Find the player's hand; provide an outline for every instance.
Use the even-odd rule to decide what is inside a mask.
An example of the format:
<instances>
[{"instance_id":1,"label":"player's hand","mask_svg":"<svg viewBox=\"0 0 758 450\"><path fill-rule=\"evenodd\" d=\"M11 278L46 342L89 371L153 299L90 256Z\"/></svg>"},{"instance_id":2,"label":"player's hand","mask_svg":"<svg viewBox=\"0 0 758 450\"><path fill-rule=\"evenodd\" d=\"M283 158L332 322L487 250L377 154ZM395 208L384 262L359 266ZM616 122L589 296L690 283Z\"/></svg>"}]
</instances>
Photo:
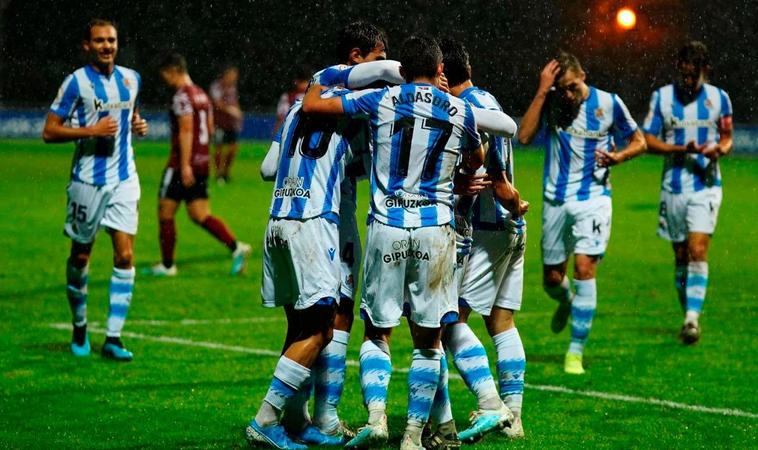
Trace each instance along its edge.
<instances>
[{"instance_id":1,"label":"player's hand","mask_svg":"<svg viewBox=\"0 0 758 450\"><path fill-rule=\"evenodd\" d=\"M713 143L702 150L702 154L709 159L714 161L723 155L720 147L717 143Z\"/></svg>"},{"instance_id":2,"label":"player's hand","mask_svg":"<svg viewBox=\"0 0 758 450\"><path fill-rule=\"evenodd\" d=\"M472 196L478 194L493 183L488 179L487 174L474 175L469 175L458 172L457 171L454 180L454 193L458 195L467 195Z\"/></svg>"},{"instance_id":3,"label":"player's hand","mask_svg":"<svg viewBox=\"0 0 758 450\"><path fill-rule=\"evenodd\" d=\"M133 116L132 123L132 131L138 135L143 136L147 135L149 128L149 126L146 120L142 118L139 114L135 112Z\"/></svg>"},{"instance_id":4,"label":"player's hand","mask_svg":"<svg viewBox=\"0 0 758 450\"><path fill-rule=\"evenodd\" d=\"M181 175L182 183L184 187L189 187L195 184L195 178L191 166L184 166L181 170Z\"/></svg>"},{"instance_id":5,"label":"player's hand","mask_svg":"<svg viewBox=\"0 0 758 450\"><path fill-rule=\"evenodd\" d=\"M690 141L686 144L686 151L687 153L691 153L698 154L703 153L706 148L706 144L698 145L696 144L694 140Z\"/></svg>"},{"instance_id":6,"label":"player's hand","mask_svg":"<svg viewBox=\"0 0 758 450\"><path fill-rule=\"evenodd\" d=\"M595 156L596 160L599 167L608 167L612 166L617 165L625 161L625 159L622 153L617 153L615 145L614 144L610 152L602 150L595 150Z\"/></svg>"},{"instance_id":7,"label":"player's hand","mask_svg":"<svg viewBox=\"0 0 758 450\"><path fill-rule=\"evenodd\" d=\"M118 131L118 124L111 116L107 116L102 118L94 125L90 127L93 136L98 137L104 137L115 136Z\"/></svg>"},{"instance_id":8,"label":"player's hand","mask_svg":"<svg viewBox=\"0 0 758 450\"><path fill-rule=\"evenodd\" d=\"M530 204L527 200L520 199L519 206L519 216L522 217L528 212Z\"/></svg>"},{"instance_id":9,"label":"player's hand","mask_svg":"<svg viewBox=\"0 0 758 450\"><path fill-rule=\"evenodd\" d=\"M444 73L442 73L439 79L439 83L438 88L443 91L443 92L448 93L450 92L449 88L448 81Z\"/></svg>"},{"instance_id":10,"label":"player's hand","mask_svg":"<svg viewBox=\"0 0 758 450\"><path fill-rule=\"evenodd\" d=\"M540 84L538 90L538 94L546 94L553 86L556 80L557 75L560 71L560 67L557 60L553 59L544 67L540 75Z\"/></svg>"}]
</instances>

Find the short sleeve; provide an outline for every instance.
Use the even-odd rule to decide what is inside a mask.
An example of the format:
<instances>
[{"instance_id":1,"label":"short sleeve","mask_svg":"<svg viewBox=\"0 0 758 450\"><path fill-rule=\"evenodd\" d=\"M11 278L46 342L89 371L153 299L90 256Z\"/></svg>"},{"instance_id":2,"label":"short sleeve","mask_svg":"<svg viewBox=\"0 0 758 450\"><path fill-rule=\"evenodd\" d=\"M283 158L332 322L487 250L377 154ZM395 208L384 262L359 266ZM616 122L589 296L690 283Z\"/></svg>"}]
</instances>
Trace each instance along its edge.
<instances>
[{"instance_id":1,"label":"short sleeve","mask_svg":"<svg viewBox=\"0 0 758 450\"><path fill-rule=\"evenodd\" d=\"M358 116L360 115L375 116L378 110L378 106L386 91L386 89L374 89L352 92L345 95L341 96L343 109L344 113L349 116Z\"/></svg>"},{"instance_id":2,"label":"short sleeve","mask_svg":"<svg viewBox=\"0 0 758 450\"><path fill-rule=\"evenodd\" d=\"M721 98L721 107L720 116L721 118L733 115L732 104L730 98L726 92L719 89Z\"/></svg>"},{"instance_id":3,"label":"short sleeve","mask_svg":"<svg viewBox=\"0 0 758 450\"><path fill-rule=\"evenodd\" d=\"M193 113L193 108L191 103L189 97L186 92L180 91L175 94L173 98L172 105L172 109L173 113L177 116L181 116L188 115Z\"/></svg>"},{"instance_id":4,"label":"short sleeve","mask_svg":"<svg viewBox=\"0 0 758 450\"><path fill-rule=\"evenodd\" d=\"M632 135L638 128L637 124L631 116L628 109L622 100L615 94L613 96L613 115L614 117L613 126L621 135L625 139Z\"/></svg>"},{"instance_id":5,"label":"short sleeve","mask_svg":"<svg viewBox=\"0 0 758 450\"><path fill-rule=\"evenodd\" d=\"M660 103L660 95L659 91L654 91L650 100L649 110L643 124L643 132L656 136L660 135L662 128L663 121Z\"/></svg>"},{"instance_id":6,"label":"short sleeve","mask_svg":"<svg viewBox=\"0 0 758 450\"><path fill-rule=\"evenodd\" d=\"M59 89L56 97L50 108L50 111L61 118L66 119L70 117L79 99L79 87L78 82L75 76L71 73L63 82Z\"/></svg>"}]
</instances>

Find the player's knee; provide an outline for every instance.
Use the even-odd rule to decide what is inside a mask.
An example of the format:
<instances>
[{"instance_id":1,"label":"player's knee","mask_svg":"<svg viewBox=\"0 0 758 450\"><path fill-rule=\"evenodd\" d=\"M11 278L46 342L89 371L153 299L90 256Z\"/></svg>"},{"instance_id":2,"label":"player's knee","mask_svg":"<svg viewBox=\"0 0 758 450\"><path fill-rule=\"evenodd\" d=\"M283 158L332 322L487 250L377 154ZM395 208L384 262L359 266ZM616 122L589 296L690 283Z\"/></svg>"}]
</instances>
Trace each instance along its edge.
<instances>
[{"instance_id":1,"label":"player's knee","mask_svg":"<svg viewBox=\"0 0 758 450\"><path fill-rule=\"evenodd\" d=\"M70 264L77 268L77 269L81 269L85 267L88 263L89 259L89 253L82 253L78 252L70 254L69 260Z\"/></svg>"},{"instance_id":2,"label":"player's knee","mask_svg":"<svg viewBox=\"0 0 758 450\"><path fill-rule=\"evenodd\" d=\"M688 254L689 252L689 259L692 261L705 261L707 258L707 251L708 247L706 242L694 242L689 245Z\"/></svg>"},{"instance_id":3,"label":"player's knee","mask_svg":"<svg viewBox=\"0 0 758 450\"><path fill-rule=\"evenodd\" d=\"M209 216L209 214L192 211L189 211L188 214L190 218L194 223L198 225L202 225L206 220Z\"/></svg>"},{"instance_id":4,"label":"player's knee","mask_svg":"<svg viewBox=\"0 0 758 450\"><path fill-rule=\"evenodd\" d=\"M547 290L548 289L553 288L561 284L564 276L563 274L557 271L551 271L545 271L543 274L543 288Z\"/></svg>"},{"instance_id":5,"label":"player's knee","mask_svg":"<svg viewBox=\"0 0 758 450\"><path fill-rule=\"evenodd\" d=\"M133 257L133 250L130 248L122 248L114 251L114 266L121 268L128 268L132 267Z\"/></svg>"}]
</instances>

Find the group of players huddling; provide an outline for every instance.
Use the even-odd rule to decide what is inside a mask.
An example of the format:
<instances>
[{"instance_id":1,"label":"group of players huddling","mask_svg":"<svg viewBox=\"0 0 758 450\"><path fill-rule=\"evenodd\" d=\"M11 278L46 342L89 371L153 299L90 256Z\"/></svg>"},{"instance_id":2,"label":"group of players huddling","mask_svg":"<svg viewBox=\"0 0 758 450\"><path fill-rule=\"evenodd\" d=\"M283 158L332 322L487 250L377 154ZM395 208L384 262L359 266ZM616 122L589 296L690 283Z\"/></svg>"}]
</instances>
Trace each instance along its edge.
<instances>
[{"instance_id":1,"label":"group of players huddling","mask_svg":"<svg viewBox=\"0 0 758 450\"><path fill-rule=\"evenodd\" d=\"M707 289L707 250L722 196L718 159L731 151L731 104L725 91L704 82L710 66L705 45L691 41L678 53L678 81L654 91L644 128L639 129L620 97L586 84L584 71L576 57L563 51L542 70L539 87L518 128L491 94L473 85L468 54L461 42L412 35L400 46L397 61L388 60L385 33L367 22L352 22L337 33L337 64L315 73L305 98L291 107L261 167L262 176L275 182L264 244L262 295L265 307L284 307L288 323L283 352L276 365L269 390L245 432L249 440L282 449L303 449L310 445L377 446L387 441L387 392L391 374L390 335L406 316L414 345L408 379L407 423L401 449L454 448L499 429L512 439L524 436L521 415L526 355L513 319L521 304L528 204L513 186L512 136L528 145L542 129L546 134L542 244L545 292L559 302L551 327L559 333L571 319L571 339L564 365L566 373L584 374L582 356L597 304L595 273L611 233L610 168L648 150L665 155L659 234L673 242L676 260L676 287L686 316L680 335L684 343L696 343L700 335L698 320ZM137 204L140 192L131 143L131 132L144 135L149 128L135 107L141 79L135 71L113 64L118 44L113 23L96 19L88 25L83 46L93 60L66 78L48 115L43 135L46 142L75 141L77 145L68 192L67 234L73 241L67 268L67 288L74 324L71 352L82 357L91 353L86 328L88 259L98 227L107 228L113 240L114 261L104 356L124 362L133 359L120 337L133 289L132 243L137 229ZM171 110L174 135L172 154L161 189L160 218L164 269L173 266L173 217L181 200L186 200L191 217L228 246L234 255L233 273L238 271L250 247L234 239L224 223L210 215L207 199L207 142L214 125L205 92L191 82L184 59L172 54L160 65L162 79L177 90ZM362 251L355 214L357 182L368 178L370 197L360 313L365 325L360 355L360 379L368 423L353 433L340 420L337 413L345 377L346 353L354 312L355 288ZM457 433L448 392L446 351L479 404L467 429ZM497 353L497 385L482 343L466 322L472 311L482 316ZM567 276L568 255L574 254L573 290ZM315 398L312 418L307 410L311 392ZM617 151L613 134L626 145Z\"/></svg>"}]
</instances>

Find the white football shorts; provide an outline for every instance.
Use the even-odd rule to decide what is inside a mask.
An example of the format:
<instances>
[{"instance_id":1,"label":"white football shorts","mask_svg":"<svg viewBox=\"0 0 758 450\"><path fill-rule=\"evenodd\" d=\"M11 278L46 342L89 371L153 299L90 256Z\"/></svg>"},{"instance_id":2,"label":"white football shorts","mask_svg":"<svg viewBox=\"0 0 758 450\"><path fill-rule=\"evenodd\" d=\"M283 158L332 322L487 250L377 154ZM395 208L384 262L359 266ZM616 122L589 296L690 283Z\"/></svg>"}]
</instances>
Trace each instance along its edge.
<instances>
[{"instance_id":1,"label":"white football shorts","mask_svg":"<svg viewBox=\"0 0 758 450\"><path fill-rule=\"evenodd\" d=\"M72 180L67 187L67 215L64 227L64 234L76 242L84 244L93 242L97 231L101 227L136 235L138 227L138 204L141 194L139 179L136 175L116 185L97 186Z\"/></svg>"},{"instance_id":2,"label":"white football shorts","mask_svg":"<svg viewBox=\"0 0 758 450\"><path fill-rule=\"evenodd\" d=\"M605 253L610 236L611 228L612 205L610 196L601 195L584 201L567 201L561 204L555 204L547 201L543 202L543 211L542 238L541 242L543 261L544 265L555 265L563 263L571 253L595 256L601 256Z\"/></svg>"},{"instance_id":3,"label":"white football shorts","mask_svg":"<svg viewBox=\"0 0 758 450\"><path fill-rule=\"evenodd\" d=\"M457 289L454 283L454 273L456 262L455 233L452 227L448 225L407 229L388 226L375 220L368 226L363 277L364 281L361 309L376 327L389 328L399 325L404 303L408 303L410 310L409 319L419 326L437 329L448 313L457 314Z\"/></svg>"},{"instance_id":4,"label":"white football shorts","mask_svg":"<svg viewBox=\"0 0 758 450\"><path fill-rule=\"evenodd\" d=\"M662 189L660 202L658 235L667 240L677 243L686 241L688 233L694 232L708 234L713 234L715 230L719 211L722 199L722 187L710 187L697 192L674 194Z\"/></svg>"},{"instance_id":5,"label":"white football shorts","mask_svg":"<svg viewBox=\"0 0 758 450\"><path fill-rule=\"evenodd\" d=\"M515 311L520 310L522 301L524 270L524 258L526 239L526 229L525 227L502 231L492 231L474 230L473 239L473 246L466 265L459 297L474 311L484 316L489 316L494 306Z\"/></svg>"},{"instance_id":6,"label":"white football shorts","mask_svg":"<svg viewBox=\"0 0 758 450\"><path fill-rule=\"evenodd\" d=\"M292 305L298 310L303 310L315 305L322 299L333 299L339 302L340 278L340 261L338 253L339 236L337 224L320 217L305 220L269 219L264 242L263 277L261 291L264 307Z\"/></svg>"}]
</instances>

